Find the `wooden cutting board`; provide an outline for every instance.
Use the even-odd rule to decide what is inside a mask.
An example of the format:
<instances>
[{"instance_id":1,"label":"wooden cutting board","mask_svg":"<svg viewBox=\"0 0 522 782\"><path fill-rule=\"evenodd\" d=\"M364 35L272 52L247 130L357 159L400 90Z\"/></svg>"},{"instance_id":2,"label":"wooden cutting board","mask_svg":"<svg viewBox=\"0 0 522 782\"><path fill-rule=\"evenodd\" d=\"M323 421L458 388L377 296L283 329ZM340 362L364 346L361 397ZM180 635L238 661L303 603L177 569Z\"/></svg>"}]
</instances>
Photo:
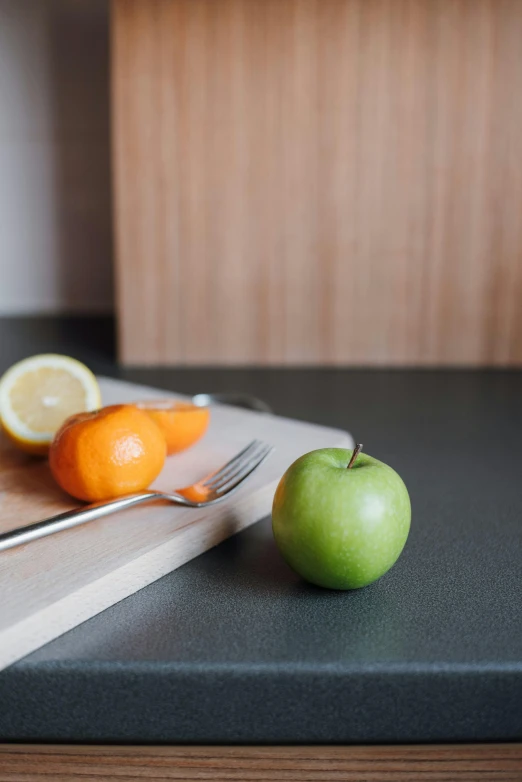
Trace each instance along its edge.
<instances>
[{"instance_id":1,"label":"wooden cutting board","mask_svg":"<svg viewBox=\"0 0 522 782\"><path fill-rule=\"evenodd\" d=\"M184 453L169 457L162 473L154 485L161 489L170 489L190 484L223 464L252 439L260 438L275 446L275 452L231 499L209 509L190 509L160 503L139 507L0 553L0 670L44 644L138 590L269 514L274 491L279 479L288 466L302 453L318 448L331 446L352 447L351 436L341 431L228 406L214 406L208 433L200 443ZM20 454L4 438L0 443L0 531L5 531L77 506L76 502L60 491L53 481L46 461ZM100 377L104 405L174 395L170 393Z\"/></svg>"}]
</instances>

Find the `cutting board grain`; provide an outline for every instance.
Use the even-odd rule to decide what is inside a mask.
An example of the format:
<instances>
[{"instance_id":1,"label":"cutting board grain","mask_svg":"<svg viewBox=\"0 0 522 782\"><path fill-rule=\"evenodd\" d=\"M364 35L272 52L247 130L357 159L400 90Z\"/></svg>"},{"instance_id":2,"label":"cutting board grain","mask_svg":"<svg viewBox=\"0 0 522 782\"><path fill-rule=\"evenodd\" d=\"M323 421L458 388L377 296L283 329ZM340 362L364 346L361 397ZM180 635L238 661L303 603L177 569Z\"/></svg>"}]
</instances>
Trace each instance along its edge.
<instances>
[{"instance_id":1,"label":"cutting board grain","mask_svg":"<svg viewBox=\"0 0 522 782\"><path fill-rule=\"evenodd\" d=\"M291 780L325 782L429 782L520 782L522 778L522 744L469 745L376 746L244 747L121 747L0 745L0 765L2 782L35 782L51 779L55 782L72 782L82 778L92 782L122 782L126 780L191 780L279 782Z\"/></svg>"},{"instance_id":2,"label":"cutting board grain","mask_svg":"<svg viewBox=\"0 0 522 782\"><path fill-rule=\"evenodd\" d=\"M277 481L292 461L306 451L327 446L352 446L350 435L337 430L225 406L215 406L210 427L204 439L187 452L170 457L154 486L167 489L188 485L224 463L252 439L261 438L275 446L275 452L234 496L216 507L205 509L188 509L160 503L135 508L25 545L0 554L0 670L37 648L195 557L268 514ZM58 489L53 481L46 461L33 459L17 452L4 440L0 440L0 532L70 509L77 504ZM100 383L105 404L176 395L101 377Z\"/></svg>"}]
</instances>

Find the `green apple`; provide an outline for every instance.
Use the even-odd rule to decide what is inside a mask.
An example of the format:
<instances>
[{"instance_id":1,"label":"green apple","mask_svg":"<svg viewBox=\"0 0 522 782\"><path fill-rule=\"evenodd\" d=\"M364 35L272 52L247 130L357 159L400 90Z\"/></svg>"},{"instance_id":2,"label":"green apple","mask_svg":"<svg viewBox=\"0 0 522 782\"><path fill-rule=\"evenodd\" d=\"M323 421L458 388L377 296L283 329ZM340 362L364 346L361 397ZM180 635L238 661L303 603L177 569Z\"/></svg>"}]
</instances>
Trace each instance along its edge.
<instances>
[{"instance_id":1,"label":"green apple","mask_svg":"<svg viewBox=\"0 0 522 782\"><path fill-rule=\"evenodd\" d=\"M379 578L393 566L404 548L410 528L411 508L408 492L400 476L389 466L368 455L359 452L360 445L354 451L336 448L315 450L302 456L290 466L282 478L275 493L272 515L275 540L281 553L289 565L306 580L320 586L335 589L354 589L366 586Z\"/></svg>"}]
</instances>

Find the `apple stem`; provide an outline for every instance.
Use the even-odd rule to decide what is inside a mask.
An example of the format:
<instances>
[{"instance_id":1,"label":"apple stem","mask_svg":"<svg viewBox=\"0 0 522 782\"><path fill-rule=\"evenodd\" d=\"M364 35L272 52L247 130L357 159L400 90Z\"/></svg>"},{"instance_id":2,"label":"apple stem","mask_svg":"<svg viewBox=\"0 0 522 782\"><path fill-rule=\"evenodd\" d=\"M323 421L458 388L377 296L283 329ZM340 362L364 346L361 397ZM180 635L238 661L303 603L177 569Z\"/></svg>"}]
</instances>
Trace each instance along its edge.
<instances>
[{"instance_id":1,"label":"apple stem","mask_svg":"<svg viewBox=\"0 0 522 782\"><path fill-rule=\"evenodd\" d=\"M357 458L363 447L363 444L357 443L354 450L353 451L351 458L348 464L347 469L351 469L353 466Z\"/></svg>"}]
</instances>

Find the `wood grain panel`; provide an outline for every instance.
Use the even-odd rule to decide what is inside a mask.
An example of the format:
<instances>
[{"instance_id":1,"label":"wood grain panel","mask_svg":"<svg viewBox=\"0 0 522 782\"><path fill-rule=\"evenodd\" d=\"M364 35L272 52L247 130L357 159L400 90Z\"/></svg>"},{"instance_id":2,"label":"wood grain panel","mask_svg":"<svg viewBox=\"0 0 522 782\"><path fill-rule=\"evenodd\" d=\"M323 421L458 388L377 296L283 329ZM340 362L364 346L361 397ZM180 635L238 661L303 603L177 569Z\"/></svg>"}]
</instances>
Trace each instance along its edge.
<instances>
[{"instance_id":1,"label":"wood grain panel","mask_svg":"<svg viewBox=\"0 0 522 782\"><path fill-rule=\"evenodd\" d=\"M76 782L79 778L95 782L129 782L133 780L212 780L216 782L277 782L292 780L315 782L452 782L519 782L522 778L522 748L521 744L343 747L117 747L12 745L0 745L0 779L4 782L37 782L51 779L55 782Z\"/></svg>"},{"instance_id":2,"label":"wood grain panel","mask_svg":"<svg viewBox=\"0 0 522 782\"><path fill-rule=\"evenodd\" d=\"M269 363L522 365L522 62L522 3L517 0L172 0L112 0L113 135L118 299L121 359L129 363L194 364Z\"/></svg>"}]
</instances>

